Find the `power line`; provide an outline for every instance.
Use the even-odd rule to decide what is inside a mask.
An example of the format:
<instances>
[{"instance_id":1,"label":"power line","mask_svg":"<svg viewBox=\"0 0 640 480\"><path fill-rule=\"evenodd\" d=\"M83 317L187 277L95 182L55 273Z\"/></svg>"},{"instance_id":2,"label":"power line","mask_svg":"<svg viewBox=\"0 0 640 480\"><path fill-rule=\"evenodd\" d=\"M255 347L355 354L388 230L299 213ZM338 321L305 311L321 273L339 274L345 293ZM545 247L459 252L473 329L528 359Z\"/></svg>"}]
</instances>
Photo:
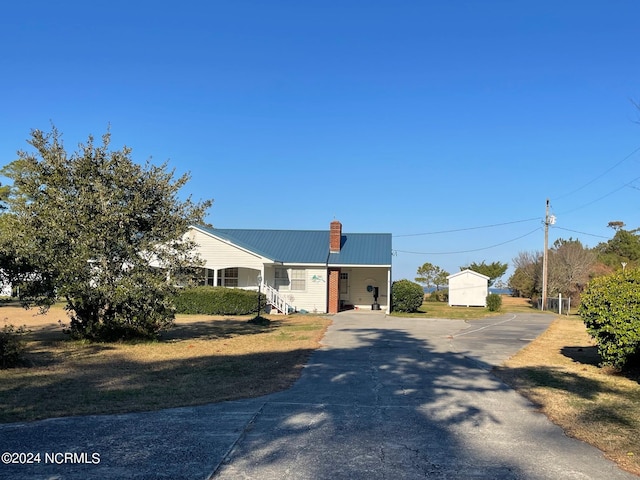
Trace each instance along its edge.
<instances>
[{"instance_id":1,"label":"power line","mask_svg":"<svg viewBox=\"0 0 640 480\"><path fill-rule=\"evenodd\" d=\"M565 228L554 226L555 229L563 230L567 231L584 235L601 238L608 239L609 237L604 236L600 235L592 234L575 230Z\"/></svg>"},{"instance_id":2,"label":"power line","mask_svg":"<svg viewBox=\"0 0 640 480\"><path fill-rule=\"evenodd\" d=\"M621 160L605 171L601 174L597 176L590 181L584 184L578 188L558 197L553 198L557 200L564 198L573 194L585 188L601 178L624 162L640 150L640 146L633 151Z\"/></svg>"},{"instance_id":3,"label":"power line","mask_svg":"<svg viewBox=\"0 0 640 480\"><path fill-rule=\"evenodd\" d=\"M640 176L636 177L630 181L610 192L592 201L575 208L559 213L564 214L573 212L581 209L591 205L617 192L621 190L626 187L631 186L631 184L640 179Z\"/></svg>"},{"instance_id":4,"label":"power line","mask_svg":"<svg viewBox=\"0 0 640 480\"><path fill-rule=\"evenodd\" d=\"M403 237L420 236L450 233L465 231L480 229L491 228L501 226L514 224L519 223L529 222L535 220L540 220L540 217L535 217L527 219L513 221L488 225L471 227L457 229L429 232L412 234L396 235L392 236L395 238Z\"/></svg>"},{"instance_id":5,"label":"power line","mask_svg":"<svg viewBox=\"0 0 640 480\"><path fill-rule=\"evenodd\" d=\"M441 252L418 252L399 250L394 250L397 252L402 253L422 255L442 255L457 254L468 253L491 249L500 246L513 242L530 235L542 229L539 227L535 227L537 228L521 236L490 246L474 249L461 251Z\"/></svg>"}]
</instances>

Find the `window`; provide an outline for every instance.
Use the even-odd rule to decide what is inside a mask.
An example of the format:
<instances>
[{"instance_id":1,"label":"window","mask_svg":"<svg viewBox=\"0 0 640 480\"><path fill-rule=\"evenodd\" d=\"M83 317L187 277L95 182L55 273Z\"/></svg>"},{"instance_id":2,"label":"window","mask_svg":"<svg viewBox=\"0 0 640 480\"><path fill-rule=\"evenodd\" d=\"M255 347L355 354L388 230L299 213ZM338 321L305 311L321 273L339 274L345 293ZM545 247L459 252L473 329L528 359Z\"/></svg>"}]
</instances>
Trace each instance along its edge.
<instances>
[{"instance_id":1,"label":"window","mask_svg":"<svg viewBox=\"0 0 640 480\"><path fill-rule=\"evenodd\" d=\"M282 287L286 287L290 284L288 274L287 268L276 268L274 275L274 283L275 283L274 287L277 291Z\"/></svg>"},{"instance_id":2,"label":"window","mask_svg":"<svg viewBox=\"0 0 640 480\"><path fill-rule=\"evenodd\" d=\"M340 294L344 295L348 294L348 282L349 274L347 273L340 273L339 281L340 289Z\"/></svg>"},{"instance_id":3,"label":"window","mask_svg":"<svg viewBox=\"0 0 640 480\"><path fill-rule=\"evenodd\" d=\"M232 268L227 268L221 271L221 274L218 279L218 286L231 287L238 287L238 270L237 266Z\"/></svg>"},{"instance_id":4,"label":"window","mask_svg":"<svg viewBox=\"0 0 640 480\"><path fill-rule=\"evenodd\" d=\"M205 284L209 286L214 286L214 275L215 271L212 269L205 269L206 273Z\"/></svg>"},{"instance_id":5,"label":"window","mask_svg":"<svg viewBox=\"0 0 640 480\"><path fill-rule=\"evenodd\" d=\"M300 291L306 289L306 270L302 269L291 269L291 290L296 290Z\"/></svg>"},{"instance_id":6,"label":"window","mask_svg":"<svg viewBox=\"0 0 640 480\"><path fill-rule=\"evenodd\" d=\"M197 283L197 285L204 286L202 285L214 286L214 275L215 271L212 269L203 268L199 269L197 277L193 277L193 281Z\"/></svg>"}]
</instances>

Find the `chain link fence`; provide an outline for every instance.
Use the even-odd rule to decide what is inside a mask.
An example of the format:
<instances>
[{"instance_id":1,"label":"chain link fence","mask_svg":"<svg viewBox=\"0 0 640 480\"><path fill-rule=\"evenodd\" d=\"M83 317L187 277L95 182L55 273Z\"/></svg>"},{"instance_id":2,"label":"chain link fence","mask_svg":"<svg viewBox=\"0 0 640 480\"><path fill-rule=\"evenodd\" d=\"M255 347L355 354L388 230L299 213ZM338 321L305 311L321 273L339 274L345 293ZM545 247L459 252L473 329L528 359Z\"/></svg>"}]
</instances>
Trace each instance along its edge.
<instances>
[{"instance_id":1,"label":"chain link fence","mask_svg":"<svg viewBox=\"0 0 640 480\"><path fill-rule=\"evenodd\" d=\"M560 314L564 314L569 315L571 306L571 301L570 297L564 297L560 296L558 297L548 297L544 310L551 311ZM538 309L542 310L542 299L538 299Z\"/></svg>"}]
</instances>

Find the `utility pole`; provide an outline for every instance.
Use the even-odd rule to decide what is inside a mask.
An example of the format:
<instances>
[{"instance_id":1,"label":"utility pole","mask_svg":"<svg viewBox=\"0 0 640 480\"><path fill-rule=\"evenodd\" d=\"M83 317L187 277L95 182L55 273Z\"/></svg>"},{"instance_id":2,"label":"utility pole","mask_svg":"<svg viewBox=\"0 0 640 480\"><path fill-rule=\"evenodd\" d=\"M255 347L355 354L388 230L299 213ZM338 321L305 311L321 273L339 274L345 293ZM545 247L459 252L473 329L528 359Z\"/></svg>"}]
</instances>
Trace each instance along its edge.
<instances>
[{"instance_id":1,"label":"utility pole","mask_svg":"<svg viewBox=\"0 0 640 480\"><path fill-rule=\"evenodd\" d=\"M541 310L545 310L547 301L548 277L548 235L549 225L555 224L556 217L552 215L549 215L549 204L550 202L548 198L546 201L546 208L544 224L545 226L544 240L543 261L542 283L542 287Z\"/></svg>"}]
</instances>

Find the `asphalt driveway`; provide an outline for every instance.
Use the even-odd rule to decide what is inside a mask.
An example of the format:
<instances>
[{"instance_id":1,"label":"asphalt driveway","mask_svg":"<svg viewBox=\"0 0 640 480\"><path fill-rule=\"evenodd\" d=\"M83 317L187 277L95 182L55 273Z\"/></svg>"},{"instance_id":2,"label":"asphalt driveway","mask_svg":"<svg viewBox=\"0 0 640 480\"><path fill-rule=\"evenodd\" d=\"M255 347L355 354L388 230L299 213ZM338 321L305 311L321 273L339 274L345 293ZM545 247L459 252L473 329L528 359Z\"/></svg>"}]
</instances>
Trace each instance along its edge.
<instances>
[{"instance_id":1,"label":"asphalt driveway","mask_svg":"<svg viewBox=\"0 0 640 480\"><path fill-rule=\"evenodd\" d=\"M489 373L491 366L499 364L545 330L553 317L539 314L508 314L477 322L390 318L379 312L350 312L336 315L320 349L313 354L299 381L289 390L256 399L138 414L92 416L45 420L31 423L0 425L0 452L40 453L40 463L0 465L0 478L23 479L84 479L88 478L175 479L384 479L409 478L462 479L638 479L604 458L599 450L567 436L534 409L532 405Z\"/></svg>"}]
</instances>

